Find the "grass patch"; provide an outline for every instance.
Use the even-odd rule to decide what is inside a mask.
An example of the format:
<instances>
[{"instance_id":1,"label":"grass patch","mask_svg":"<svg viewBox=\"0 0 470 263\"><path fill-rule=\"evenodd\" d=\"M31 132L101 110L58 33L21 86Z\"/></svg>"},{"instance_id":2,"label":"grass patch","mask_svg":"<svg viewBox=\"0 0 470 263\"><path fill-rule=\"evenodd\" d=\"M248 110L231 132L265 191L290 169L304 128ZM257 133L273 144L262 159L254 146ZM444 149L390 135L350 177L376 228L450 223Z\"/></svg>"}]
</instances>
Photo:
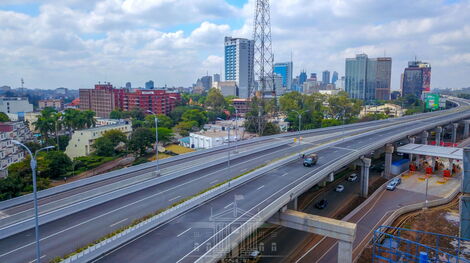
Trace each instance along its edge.
<instances>
[{"instance_id":1,"label":"grass patch","mask_svg":"<svg viewBox=\"0 0 470 263\"><path fill-rule=\"evenodd\" d=\"M165 147L168 150L173 152L177 154L183 154L192 152L196 151L194 149L188 148L178 145L173 144Z\"/></svg>"}]
</instances>

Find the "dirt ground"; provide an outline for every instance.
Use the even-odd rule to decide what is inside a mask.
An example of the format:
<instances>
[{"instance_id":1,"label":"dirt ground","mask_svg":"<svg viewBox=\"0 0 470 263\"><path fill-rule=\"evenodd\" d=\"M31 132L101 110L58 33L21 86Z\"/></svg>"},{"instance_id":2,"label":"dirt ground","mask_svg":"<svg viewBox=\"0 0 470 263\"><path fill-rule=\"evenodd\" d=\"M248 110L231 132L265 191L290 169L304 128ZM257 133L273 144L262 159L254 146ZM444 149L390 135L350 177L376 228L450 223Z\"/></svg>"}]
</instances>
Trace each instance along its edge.
<instances>
[{"instance_id":1,"label":"dirt ground","mask_svg":"<svg viewBox=\"0 0 470 263\"><path fill-rule=\"evenodd\" d=\"M453 236L458 236L459 232L459 204L457 198L450 203L446 205L425 210L418 211L410 214L404 215L396 220L393 225L395 227L410 229L446 235ZM418 235L412 232L402 232L401 237L427 245L432 247L436 247L436 240L434 236L428 235ZM440 250L447 252L451 254L455 254L455 239L447 238L441 238L439 241L439 246ZM370 243L369 245L362 254L358 262L372 262L372 247ZM470 259L470 244L467 244L467 247L463 249L463 253L467 255L467 259Z\"/></svg>"}]
</instances>

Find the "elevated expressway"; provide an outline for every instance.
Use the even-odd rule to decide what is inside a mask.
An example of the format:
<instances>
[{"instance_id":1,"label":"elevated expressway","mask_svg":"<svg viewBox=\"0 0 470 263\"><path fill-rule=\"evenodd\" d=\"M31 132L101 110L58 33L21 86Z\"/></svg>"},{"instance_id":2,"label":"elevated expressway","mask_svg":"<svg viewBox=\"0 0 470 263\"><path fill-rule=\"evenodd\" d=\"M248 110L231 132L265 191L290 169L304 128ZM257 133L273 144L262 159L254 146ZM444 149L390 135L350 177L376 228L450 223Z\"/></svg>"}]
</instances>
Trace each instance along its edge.
<instances>
[{"instance_id":1,"label":"elevated expressway","mask_svg":"<svg viewBox=\"0 0 470 263\"><path fill-rule=\"evenodd\" d=\"M386 145L399 140L448 123L461 121L470 116L468 103L459 101L463 106L456 109L425 115L420 115L415 119L380 129L372 129L364 134L319 146L311 150L318 153L320 157L317 166L310 168L302 167L300 159L272 170L240 186L197 206L127 243L97 258L97 262L214 262L224 256L275 214L301 194L326 178L333 172Z\"/></svg>"},{"instance_id":2,"label":"elevated expressway","mask_svg":"<svg viewBox=\"0 0 470 263\"><path fill-rule=\"evenodd\" d=\"M98 198L104 193L111 195L116 191L124 189L129 186L118 185L114 188L108 186L134 179L129 185L143 184L137 190L108 201L56 219L41 226L41 246L44 260L64 255L99 238L116 229L159 209L163 208L214 185L268 162L336 140L339 142L320 151L321 158L318 166L312 169L305 169L296 162L266 174L183 215L174 219L139 239L102 259L105 260L121 253L132 255L136 252L131 246L142 242L152 244L159 243L152 251L160 251L162 262L194 259L192 250L194 242L177 240L192 233L186 225L196 222L204 222L204 217L199 218L211 207L217 208L219 203L223 203L222 209L233 203L233 195L238 192L245 197L239 208L247 211L264 207L275 197L279 198L293 187L302 185L299 180L316 177L325 177L317 172L331 164L337 165L342 157L358 153L356 147L370 143L378 142L412 125L428 124L430 117L435 121L447 122L467 117L464 113L447 111L400 118L303 132L304 140L302 144L294 144L292 138L299 135L293 134L263 138L240 144L238 155L233 155L230 168L226 167L227 148L221 147L217 149L171 159L162 163L163 172L161 177L182 174L162 183L150 184L155 179L151 172L154 168L154 163L118 171L116 176L71 188L43 197L41 201L42 205L51 205L49 212L64 206L60 201L69 198L78 200L65 206L78 206L89 198ZM26 230L0 239L0 262L27 262L34 259L34 235L32 230ZM0 223L14 215L27 211L29 207L26 201L13 205L0 203L3 207ZM137 262L148 262L155 258L155 254L143 253L138 248L137 257L128 261ZM368 136L352 141L342 137L369 132ZM166 231L168 238L161 238L160 231ZM157 232L157 238L152 241L147 239L151 237ZM97 197L92 196L89 191L95 191ZM198 243L206 246L209 240ZM8 230L9 225L5 224L3 229ZM108 187L101 192L101 187ZM57 204L57 208L50 204Z\"/></svg>"}]
</instances>

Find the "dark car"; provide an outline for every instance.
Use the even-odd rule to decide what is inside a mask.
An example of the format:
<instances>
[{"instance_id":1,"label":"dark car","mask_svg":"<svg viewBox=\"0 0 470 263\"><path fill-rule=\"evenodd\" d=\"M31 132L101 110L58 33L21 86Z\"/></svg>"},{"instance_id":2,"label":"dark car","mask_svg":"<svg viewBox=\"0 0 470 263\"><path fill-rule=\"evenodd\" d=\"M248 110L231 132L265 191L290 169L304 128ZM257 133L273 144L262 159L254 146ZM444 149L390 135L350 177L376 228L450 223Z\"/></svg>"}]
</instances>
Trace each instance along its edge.
<instances>
[{"instance_id":1,"label":"dark car","mask_svg":"<svg viewBox=\"0 0 470 263\"><path fill-rule=\"evenodd\" d=\"M321 200L315 204L315 207L319 209L323 209L328 205L328 201L325 199L323 199Z\"/></svg>"}]
</instances>

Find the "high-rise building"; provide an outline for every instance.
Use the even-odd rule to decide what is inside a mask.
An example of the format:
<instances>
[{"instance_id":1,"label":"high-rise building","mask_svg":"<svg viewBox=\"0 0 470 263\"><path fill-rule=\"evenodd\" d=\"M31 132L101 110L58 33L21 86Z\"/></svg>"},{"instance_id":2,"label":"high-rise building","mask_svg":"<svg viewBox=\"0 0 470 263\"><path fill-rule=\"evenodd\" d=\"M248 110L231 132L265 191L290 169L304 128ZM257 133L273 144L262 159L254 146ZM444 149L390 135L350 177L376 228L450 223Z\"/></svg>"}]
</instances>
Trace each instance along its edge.
<instances>
[{"instance_id":1,"label":"high-rise building","mask_svg":"<svg viewBox=\"0 0 470 263\"><path fill-rule=\"evenodd\" d=\"M151 80L149 80L149 81L145 83L145 89L154 89L154 82Z\"/></svg>"},{"instance_id":2,"label":"high-rise building","mask_svg":"<svg viewBox=\"0 0 470 263\"><path fill-rule=\"evenodd\" d=\"M213 82L220 82L221 81L220 76L220 74L214 74L213 77Z\"/></svg>"},{"instance_id":3,"label":"high-rise building","mask_svg":"<svg viewBox=\"0 0 470 263\"><path fill-rule=\"evenodd\" d=\"M326 70L322 72L322 81L324 85L330 84L330 71Z\"/></svg>"},{"instance_id":4,"label":"high-rise building","mask_svg":"<svg viewBox=\"0 0 470 263\"><path fill-rule=\"evenodd\" d=\"M307 77L308 79L306 72L304 71L302 71L299 76L299 85L303 85L304 82L307 81Z\"/></svg>"},{"instance_id":5,"label":"high-rise building","mask_svg":"<svg viewBox=\"0 0 470 263\"><path fill-rule=\"evenodd\" d=\"M254 83L254 41L246 39L240 38L225 37L225 81L236 81L239 90L238 93L240 98L249 98L251 90Z\"/></svg>"},{"instance_id":6,"label":"high-rise building","mask_svg":"<svg viewBox=\"0 0 470 263\"><path fill-rule=\"evenodd\" d=\"M95 112L97 117L105 118L109 118L109 113L116 108L115 97L113 93L113 86L109 83L105 84L97 84L94 89L79 89L80 104L79 106L80 110L91 110Z\"/></svg>"},{"instance_id":7,"label":"high-rise building","mask_svg":"<svg viewBox=\"0 0 470 263\"><path fill-rule=\"evenodd\" d=\"M282 63L276 63L274 64L274 68L273 70L275 74L279 74L282 78L282 87L288 90L292 90L292 83L293 75L292 71L293 67L293 63L291 62L284 62ZM281 88L276 85L276 89Z\"/></svg>"},{"instance_id":8,"label":"high-rise building","mask_svg":"<svg viewBox=\"0 0 470 263\"><path fill-rule=\"evenodd\" d=\"M125 86L127 90L128 89L131 89L132 87L132 86L131 82L126 82Z\"/></svg>"},{"instance_id":9,"label":"high-rise building","mask_svg":"<svg viewBox=\"0 0 470 263\"><path fill-rule=\"evenodd\" d=\"M339 77L338 74L338 72L334 71L332 75L331 83L333 84L337 84L336 83Z\"/></svg>"},{"instance_id":10,"label":"high-rise building","mask_svg":"<svg viewBox=\"0 0 470 263\"><path fill-rule=\"evenodd\" d=\"M204 90L209 90L212 86L212 76L203 76L203 78L202 76L200 80L201 82L203 88L204 86Z\"/></svg>"},{"instance_id":11,"label":"high-rise building","mask_svg":"<svg viewBox=\"0 0 470 263\"><path fill-rule=\"evenodd\" d=\"M380 57L375 60L377 60L377 66L375 83L376 87L375 99L380 100L391 100L391 73L392 59L389 57Z\"/></svg>"},{"instance_id":12,"label":"high-rise building","mask_svg":"<svg viewBox=\"0 0 470 263\"><path fill-rule=\"evenodd\" d=\"M317 81L318 79L317 78L317 74L315 73L311 73L310 78L308 78L312 81Z\"/></svg>"},{"instance_id":13,"label":"high-rise building","mask_svg":"<svg viewBox=\"0 0 470 263\"><path fill-rule=\"evenodd\" d=\"M410 61L407 67L404 72L402 84L402 96L404 97L411 94L417 96L415 97L421 98L424 93L430 92L431 70L431 66L429 63L418 61Z\"/></svg>"},{"instance_id":14,"label":"high-rise building","mask_svg":"<svg viewBox=\"0 0 470 263\"><path fill-rule=\"evenodd\" d=\"M390 99L391 67L391 58L370 58L365 54L359 54L354 58L346 58L345 90L351 98L359 99L367 101L378 99Z\"/></svg>"}]
</instances>

